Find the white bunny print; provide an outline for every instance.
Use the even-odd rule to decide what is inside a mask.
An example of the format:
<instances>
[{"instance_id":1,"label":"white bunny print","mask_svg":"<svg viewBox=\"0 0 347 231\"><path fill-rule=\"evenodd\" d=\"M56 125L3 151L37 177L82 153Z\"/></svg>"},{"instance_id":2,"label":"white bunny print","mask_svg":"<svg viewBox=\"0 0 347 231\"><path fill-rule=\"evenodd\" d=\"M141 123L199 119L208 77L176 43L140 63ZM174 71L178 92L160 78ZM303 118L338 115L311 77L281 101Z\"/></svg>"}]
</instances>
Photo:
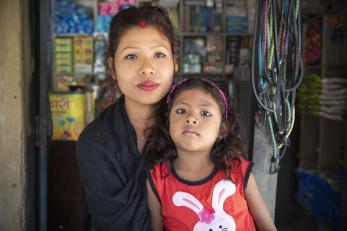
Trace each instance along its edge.
<instances>
[{"instance_id":1,"label":"white bunny print","mask_svg":"<svg viewBox=\"0 0 347 231\"><path fill-rule=\"evenodd\" d=\"M213 191L212 206L214 210L208 208L204 208L200 201L190 194L185 192L177 192L174 194L172 199L174 204L177 206L184 206L189 208L195 212L198 216L200 221L196 223L193 230L196 231L216 231L214 230L223 231L235 231L236 225L234 219L224 211L223 206L226 199L235 193L236 189L235 185L229 180L222 180L216 184Z\"/></svg>"}]
</instances>

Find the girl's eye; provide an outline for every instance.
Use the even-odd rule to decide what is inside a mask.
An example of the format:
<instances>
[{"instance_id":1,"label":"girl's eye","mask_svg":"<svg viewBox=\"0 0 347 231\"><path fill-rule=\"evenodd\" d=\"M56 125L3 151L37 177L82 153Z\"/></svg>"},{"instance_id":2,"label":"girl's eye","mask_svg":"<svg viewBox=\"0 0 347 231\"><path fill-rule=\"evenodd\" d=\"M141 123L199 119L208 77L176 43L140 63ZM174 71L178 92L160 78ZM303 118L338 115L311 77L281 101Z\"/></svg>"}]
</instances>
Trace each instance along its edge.
<instances>
[{"instance_id":1,"label":"girl's eye","mask_svg":"<svg viewBox=\"0 0 347 231\"><path fill-rule=\"evenodd\" d=\"M137 56L133 54L130 54L126 56L125 59L130 60L138 59L137 58Z\"/></svg>"},{"instance_id":2,"label":"girl's eye","mask_svg":"<svg viewBox=\"0 0 347 231\"><path fill-rule=\"evenodd\" d=\"M186 110L184 109L178 109L175 111L177 114L181 114L185 113Z\"/></svg>"},{"instance_id":3,"label":"girl's eye","mask_svg":"<svg viewBox=\"0 0 347 231\"><path fill-rule=\"evenodd\" d=\"M206 111L202 111L200 114L205 117L209 117L213 115L211 113Z\"/></svg>"},{"instance_id":4,"label":"girl's eye","mask_svg":"<svg viewBox=\"0 0 347 231\"><path fill-rule=\"evenodd\" d=\"M165 54L161 52L158 52L154 54L154 58L162 58L167 56Z\"/></svg>"}]
</instances>

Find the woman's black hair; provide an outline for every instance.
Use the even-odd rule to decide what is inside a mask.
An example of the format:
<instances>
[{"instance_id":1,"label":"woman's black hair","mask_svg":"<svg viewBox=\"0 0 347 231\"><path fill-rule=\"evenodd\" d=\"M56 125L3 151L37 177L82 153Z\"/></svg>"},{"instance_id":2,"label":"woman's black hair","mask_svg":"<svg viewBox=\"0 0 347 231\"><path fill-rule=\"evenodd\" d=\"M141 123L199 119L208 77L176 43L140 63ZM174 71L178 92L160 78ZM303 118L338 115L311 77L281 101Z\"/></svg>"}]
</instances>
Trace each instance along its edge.
<instances>
[{"instance_id":1,"label":"woman's black hair","mask_svg":"<svg viewBox=\"0 0 347 231\"><path fill-rule=\"evenodd\" d=\"M169 40L171 47L172 54L174 51L174 28L169 18L168 12L162 7L143 6L141 7L131 7L123 10L117 13L112 19L110 24L109 41L109 48L108 53L109 57L114 58L114 56L122 36L129 28L136 26L153 26L157 28L160 32L163 35Z\"/></svg>"},{"instance_id":2,"label":"woman's black hair","mask_svg":"<svg viewBox=\"0 0 347 231\"><path fill-rule=\"evenodd\" d=\"M171 166L171 163L177 156L175 145L170 137L169 130L169 116L171 108L176 98L182 91L190 89L200 88L210 93L218 104L222 115L221 128L221 138L218 138L215 143L210 154L210 158L214 163L217 168L222 170L225 172L225 176L229 179L229 172L232 167L232 160L236 157L242 155L244 151L244 147L241 136L239 121L239 114L237 113L235 101L223 90L227 103L226 107L223 98L219 90L223 89L220 86L200 78L189 78L182 84L175 86L175 90L169 93L169 103L165 97L157 105L151 117L151 126L146 131L146 141L147 143L145 153L144 153L148 159L154 162L167 162L170 170Z\"/></svg>"}]
</instances>

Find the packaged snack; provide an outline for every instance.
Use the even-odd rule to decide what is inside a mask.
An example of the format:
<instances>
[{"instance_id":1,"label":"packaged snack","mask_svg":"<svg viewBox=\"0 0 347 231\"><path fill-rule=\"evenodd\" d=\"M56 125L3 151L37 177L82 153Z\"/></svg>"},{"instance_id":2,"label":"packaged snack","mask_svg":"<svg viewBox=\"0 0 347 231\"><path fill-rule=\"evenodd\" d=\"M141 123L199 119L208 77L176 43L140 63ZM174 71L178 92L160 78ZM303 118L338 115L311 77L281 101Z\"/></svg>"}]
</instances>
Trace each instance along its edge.
<instances>
[{"instance_id":1,"label":"packaged snack","mask_svg":"<svg viewBox=\"0 0 347 231\"><path fill-rule=\"evenodd\" d=\"M62 93L50 93L49 97L53 129L53 140L77 140L80 134L86 125L86 94L81 92L66 92Z\"/></svg>"}]
</instances>

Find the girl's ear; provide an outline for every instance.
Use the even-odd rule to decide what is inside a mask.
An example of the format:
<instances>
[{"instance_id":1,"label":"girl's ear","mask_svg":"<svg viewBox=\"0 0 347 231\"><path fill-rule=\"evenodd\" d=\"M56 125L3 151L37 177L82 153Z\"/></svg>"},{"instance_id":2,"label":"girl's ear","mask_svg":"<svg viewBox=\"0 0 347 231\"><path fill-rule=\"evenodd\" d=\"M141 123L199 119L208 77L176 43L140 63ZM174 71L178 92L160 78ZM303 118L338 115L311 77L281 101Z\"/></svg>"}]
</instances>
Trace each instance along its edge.
<instances>
[{"instance_id":1,"label":"girl's ear","mask_svg":"<svg viewBox=\"0 0 347 231\"><path fill-rule=\"evenodd\" d=\"M111 72L112 78L115 79L116 79L116 74L114 66L114 61L112 57L109 57L108 60L108 65L109 69Z\"/></svg>"},{"instance_id":2,"label":"girl's ear","mask_svg":"<svg viewBox=\"0 0 347 231\"><path fill-rule=\"evenodd\" d=\"M222 122L220 129L220 133L219 134L218 139L222 139L226 137L228 133L227 129L228 130L225 122Z\"/></svg>"}]
</instances>

